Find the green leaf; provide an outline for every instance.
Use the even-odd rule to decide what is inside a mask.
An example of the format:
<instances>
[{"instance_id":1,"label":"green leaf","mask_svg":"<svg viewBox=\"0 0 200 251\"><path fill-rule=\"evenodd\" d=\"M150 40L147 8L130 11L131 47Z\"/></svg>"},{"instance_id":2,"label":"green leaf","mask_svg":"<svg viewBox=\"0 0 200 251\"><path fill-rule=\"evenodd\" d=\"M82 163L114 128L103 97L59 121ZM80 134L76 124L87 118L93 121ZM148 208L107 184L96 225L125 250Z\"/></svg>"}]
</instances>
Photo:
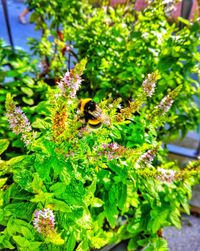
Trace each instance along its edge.
<instances>
[{"instance_id":1,"label":"green leaf","mask_svg":"<svg viewBox=\"0 0 200 251\"><path fill-rule=\"evenodd\" d=\"M11 215L16 216L14 217L18 218L30 221L31 218L36 206L35 204L28 202L20 202L18 203L12 203L4 207L4 210Z\"/></svg>"},{"instance_id":2,"label":"green leaf","mask_svg":"<svg viewBox=\"0 0 200 251\"><path fill-rule=\"evenodd\" d=\"M153 233L156 233L161 228L166 225L168 225L168 218L167 220L169 213L169 209L155 209L157 210L152 210L151 215L151 219L148 224L148 228L149 230L151 229Z\"/></svg>"},{"instance_id":3,"label":"green leaf","mask_svg":"<svg viewBox=\"0 0 200 251\"><path fill-rule=\"evenodd\" d=\"M81 242L78 246L76 250L77 251L89 251L90 250L89 245L87 240L85 240L81 241Z\"/></svg>"},{"instance_id":4,"label":"green leaf","mask_svg":"<svg viewBox=\"0 0 200 251\"><path fill-rule=\"evenodd\" d=\"M13 239L19 247L24 248L28 248L30 245L29 241L25 238L21 236L14 236L12 237Z\"/></svg>"},{"instance_id":5,"label":"green leaf","mask_svg":"<svg viewBox=\"0 0 200 251\"><path fill-rule=\"evenodd\" d=\"M161 251L168 251L169 249L168 248L167 241L165 239L161 238L157 238L155 248L154 250Z\"/></svg>"},{"instance_id":6,"label":"green leaf","mask_svg":"<svg viewBox=\"0 0 200 251\"><path fill-rule=\"evenodd\" d=\"M63 201L55 199L49 199L48 202L50 204L54 211L66 212L70 212L72 211L69 206L70 205L68 205Z\"/></svg>"},{"instance_id":7,"label":"green leaf","mask_svg":"<svg viewBox=\"0 0 200 251\"><path fill-rule=\"evenodd\" d=\"M4 248L7 249L11 249L11 250L16 248L11 244L11 242L9 236L3 234L1 235L0 236L0 250L1 248L4 249Z\"/></svg>"},{"instance_id":8,"label":"green leaf","mask_svg":"<svg viewBox=\"0 0 200 251\"><path fill-rule=\"evenodd\" d=\"M190 22L182 17L178 17L178 21L179 21L189 26L190 24Z\"/></svg>"},{"instance_id":9,"label":"green leaf","mask_svg":"<svg viewBox=\"0 0 200 251\"><path fill-rule=\"evenodd\" d=\"M30 171L26 170L17 170L19 171L15 172L13 177L14 181L20 185L21 187L22 188L28 191L32 191L32 187L31 187L33 176L32 178L32 173Z\"/></svg>"},{"instance_id":10,"label":"green leaf","mask_svg":"<svg viewBox=\"0 0 200 251\"><path fill-rule=\"evenodd\" d=\"M129 251L136 250L137 246L138 248L137 239L135 238L131 238L128 243L128 248L127 246L128 250Z\"/></svg>"},{"instance_id":11,"label":"green leaf","mask_svg":"<svg viewBox=\"0 0 200 251\"><path fill-rule=\"evenodd\" d=\"M35 118L37 119L32 123L32 127L35 128L44 129L48 128L49 124L48 122L44 121L44 119L39 118Z\"/></svg>"},{"instance_id":12,"label":"green leaf","mask_svg":"<svg viewBox=\"0 0 200 251\"><path fill-rule=\"evenodd\" d=\"M0 155L8 148L9 144L9 140L5 139L0 139Z\"/></svg>"},{"instance_id":13,"label":"green leaf","mask_svg":"<svg viewBox=\"0 0 200 251\"><path fill-rule=\"evenodd\" d=\"M43 186L43 182L38 173L34 173L33 175L34 177L32 182L31 185L34 193L38 193L42 191L46 192L45 191L46 189L44 185Z\"/></svg>"},{"instance_id":14,"label":"green leaf","mask_svg":"<svg viewBox=\"0 0 200 251\"><path fill-rule=\"evenodd\" d=\"M61 182L58 182L54 184L50 187L50 191L51 191L56 195L54 196L59 196L61 194L65 192L66 188L66 184Z\"/></svg>"},{"instance_id":15,"label":"green leaf","mask_svg":"<svg viewBox=\"0 0 200 251\"><path fill-rule=\"evenodd\" d=\"M64 244L64 240L61 238L60 234L59 234L55 232L50 232L50 233L47 237L46 235L45 242L49 243L48 242L52 243L56 245L62 245Z\"/></svg>"},{"instance_id":16,"label":"green leaf","mask_svg":"<svg viewBox=\"0 0 200 251\"><path fill-rule=\"evenodd\" d=\"M32 95L34 94L32 89L27 87L21 87L21 91L30 97L30 96L34 96Z\"/></svg>"},{"instance_id":17,"label":"green leaf","mask_svg":"<svg viewBox=\"0 0 200 251\"><path fill-rule=\"evenodd\" d=\"M8 178L0 178L0 188L2 188L2 187L6 182Z\"/></svg>"},{"instance_id":18,"label":"green leaf","mask_svg":"<svg viewBox=\"0 0 200 251\"><path fill-rule=\"evenodd\" d=\"M180 213L178 209L174 209L169 215L169 217L174 226L178 228L178 229L182 229L181 228Z\"/></svg>"},{"instance_id":19,"label":"green leaf","mask_svg":"<svg viewBox=\"0 0 200 251\"><path fill-rule=\"evenodd\" d=\"M51 193L45 193L41 191L38 195L37 193L34 198L30 200L32 202L39 203L39 202L45 205L48 204L50 204L48 203L52 200L53 194Z\"/></svg>"},{"instance_id":20,"label":"green leaf","mask_svg":"<svg viewBox=\"0 0 200 251\"><path fill-rule=\"evenodd\" d=\"M18 219L14 219L12 216L7 223L7 228L5 230L10 236L17 235L15 234L19 233L26 237L26 239L33 240L34 238L34 231L33 226L28 223L25 221Z\"/></svg>"},{"instance_id":21,"label":"green leaf","mask_svg":"<svg viewBox=\"0 0 200 251\"><path fill-rule=\"evenodd\" d=\"M92 199L91 206L94 207L102 207L104 203L101 199L95 197Z\"/></svg>"},{"instance_id":22,"label":"green leaf","mask_svg":"<svg viewBox=\"0 0 200 251\"><path fill-rule=\"evenodd\" d=\"M118 211L116 205L114 204L105 203L104 208L105 206L105 209L106 217L111 227L114 228L116 226L118 215Z\"/></svg>"},{"instance_id":23,"label":"green leaf","mask_svg":"<svg viewBox=\"0 0 200 251\"><path fill-rule=\"evenodd\" d=\"M127 186L125 184L119 183L118 186L118 206L122 211L125 207L125 205L127 197Z\"/></svg>"},{"instance_id":24,"label":"green leaf","mask_svg":"<svg viewBox=\"0 0 200 251\"><path fill-rule=\"evenodd\" d=\"M161 238L157 237L159 238L152 238L154 239L147 238L149 239L144 239L144 243L143 241L138 241L138 244L143 245L145 245L144 249L142 250L147 251L168 251L167 241L165 239Z\"/></svg>"},{"instance_id":25,"label":"green leaf","mask_svg":"<svg viewBox=\"0 0 200 251\"><path fill-rule=\"evenodd\" d=\"M25 97L22 97L23 102L29 105L33 105L34 104L34 100L32 98L28 98L24 96Z\"/></svg>"},{"instance_id":26,"label":"green leaf","mask_svg":"<svg viewBox=\"0 0 200 251\"><path fill-rule=\"evenodd\" d=\"M25 160L25 156L16 156L18 157L14 157L7 161L6 160L6 165L12 166L18 163L19 162L21 162L24 158Z\"/></svg>"},{"instance_id":27,"label":"green leaf","mask_svg":"<svg viewBox=\"0 0 200 251\"><path fill-rule=\"evenodd\" d=\"M65 246L65 249L68 251L73 251L76 245L76 239L74 234L72 232L69 237Z\"/></svg>"},{"instance_id":28,"label":"green leaf","mask_svg":"<svg viewBox=\"0 0 200 251\"><path fill-rule=\"evenodd\" d=\"M190 210L188 201L186 197L185 196L181 196L180 202L186 213L186 214L190 215Z\"/></svg>"}]
</instances>

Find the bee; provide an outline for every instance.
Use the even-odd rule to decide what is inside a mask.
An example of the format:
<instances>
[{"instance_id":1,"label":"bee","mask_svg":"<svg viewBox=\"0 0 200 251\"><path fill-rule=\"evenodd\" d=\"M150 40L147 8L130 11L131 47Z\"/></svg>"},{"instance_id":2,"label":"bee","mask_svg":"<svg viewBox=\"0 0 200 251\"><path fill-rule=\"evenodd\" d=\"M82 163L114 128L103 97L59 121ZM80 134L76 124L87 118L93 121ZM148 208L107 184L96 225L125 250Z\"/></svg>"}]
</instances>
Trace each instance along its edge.
<instances>
[{"instance_id":1,"label":"bee","mask_svg":"<svg viewBox=\"0 0 200 251\"><path fill-rule=\"evenodd\" d=\"M91 127L93 128L97 128L101 126L103 121L102 120L102 111L96 103L90 98L85 98L87 99L82 99L79 104L80 113L82 114L82 118L84 118L86 123Z\"/></svg>"}]
</instances>

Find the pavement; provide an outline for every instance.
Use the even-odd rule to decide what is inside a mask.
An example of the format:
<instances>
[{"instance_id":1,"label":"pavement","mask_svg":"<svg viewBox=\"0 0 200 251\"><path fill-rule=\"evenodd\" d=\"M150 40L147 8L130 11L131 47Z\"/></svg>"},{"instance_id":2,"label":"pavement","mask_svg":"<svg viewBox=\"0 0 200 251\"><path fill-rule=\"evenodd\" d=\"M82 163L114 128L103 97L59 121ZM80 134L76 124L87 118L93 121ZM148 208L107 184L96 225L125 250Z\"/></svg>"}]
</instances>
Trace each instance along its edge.
<instances>
[{"instance_id":1,"label":"pavement","mask_svg":"<svg viewBox=\"0 0 200 251\"><path fill-rule=\"evenodd\" d=\"M164 229L164 238L167 240L168 244L169 251L200 251L200 218L194 216L182 215L182 228L183 229L179 230L174 227L169 227ZM102 249L102 251L127 251L127 246L126 242L124 242L110 249L108 248ZM161 251L161 249L157 250L153 250L156 251ZM141 250L136 250L139 251L143 251L143 249Z\"/></svg>"},{"instance_id":2,"label":"pavement","mask_svg":"<svg viewBox=\"0 0 200 251\"><path fill-rule=\"evenodd\" d=\"M17 0L1 0L0 3L0 38L2 38L7 42L5 43L10 44L6 25L5 18L3 10L2 1L6 2L7 3L7 7L10 25L14 46L18 48L21 48L27 52L30 52L29 46L27 45L28 39L26 38L30 37L38 39L40 39L40 31L36 31L34 30L35 26L36 25L28 23L24 25L20 23L19 18L20 13L27 7L24 2L25 1ZM26 18L28 21L29 19L30 14L28 14Z\"/></svg>"},{"instance_id":3,"label":"pavement","mask_svg":"<svg viewBox=\"0 0 200 251\"><path fill-rule=\"evenodd\" d=\"M179 230L174 227L170 227L165 229L164 232L164 237L167 239L168 243L169 251L200 251L200 217L182 215L182 228L183 229Z\"/></svg>"}]
</instances>

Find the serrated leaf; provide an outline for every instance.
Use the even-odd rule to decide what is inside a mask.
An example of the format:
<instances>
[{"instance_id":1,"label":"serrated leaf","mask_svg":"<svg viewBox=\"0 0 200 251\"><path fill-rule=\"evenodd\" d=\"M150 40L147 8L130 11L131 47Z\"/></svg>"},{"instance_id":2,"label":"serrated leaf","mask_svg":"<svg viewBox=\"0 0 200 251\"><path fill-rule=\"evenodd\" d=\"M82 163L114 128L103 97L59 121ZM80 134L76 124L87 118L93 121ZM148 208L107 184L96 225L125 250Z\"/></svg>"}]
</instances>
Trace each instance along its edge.
<instances>
[{"instance_id":1,"label":"serrated leaf","mask_svg":"<svg viewBox=\"0 0 200 251\"><path fill-rule=\"evenodd\" d=\"M180 201L180 202L186 213L186 214L190 215L190 210L188 201L186 197L182 197Z\"/></svg>"},{"instance_id":2,"label":"serrated leaf","mask_svg":"<svg viewBox=\"0 0 200 251\"><path fill-rule=\"evenodd\" d=\"M26 170L17 170L19 171L15 172L13 178L15 182L19 184L20 187L28 191L32 191L31 182L32 184L32 173L30 171Z\"/></svg>"},{"instance_id":3,"label":"serrated leaf","mask_svg":"<svg viewBox=\"0 0 200 251\"><path fill-rule=\"evenodd\" d=\"M46 190L44 184L43 186L43 182L38 173L36 173L32 176L34 176L33 180L31 184L32 188L34 193L38 193L42 191L46 192L44 191Z\"/></svg>"},{"instance_id":4,"label":"serrated leaf","mask_svg":"<svg viewBox=\"0 0 200 251\"><path fill-rule=\"evenodd\" d=\"M38 203L41 202L41 203L47 205L45 204L49 204L52 199L53 195L52 193L45 193L41 191L38 195L37 193L34 198L29 201Z\"/></svg>"},{"instance_id":5,"label":"serrated leaf","mask_svg":"<svg viewBox=\"0 0 200 251\"><path fill-rule=\"evenodd\" d=\"M66 184L61 182L58 182L54 184L50 187L50 191L51 191L57 196L65 192L66 186Z\"/></svg>"},{"instance_id":6,"label":"serrated leaf","mask_svg":"<svg viewBox=\"0 0 200 251\"><path fill-rule=\"evenodd\" d=\"M162 238L158 238L156 241L155 249L153 250L162 251L168 251L168 247L167 242L166 240Z\"/></svg>"},{"instance_id":7,"label":"serrated leaf","mask_svg":"<svg viewBox=\"0 0 200 251\"><path fill-rule=\"evenodd\" d=\"M171 221L176 228L181 229L181 228L180 213L178 209L173 211L169 214L169 217Z\"/></svg>"},{"instance_id":8,"label":"serrated leaf","mask_svg":"<svg viewBox=\"0 0 200 251\"><path fill-rule=\"evenodd\" d=\"M15 234L19 233L27 237L25 238L31 240L35 239L34 238L34 235L33 226L32 226L28 223L25 221L18 219L14 219L12 216L7 223L7 228L5 230L10 236L17 235Z\"/></svg>"},{"instance_id":9,"label":"serrated leaf","mask_svg":"<svg viewBox=\"0 0 200 251\"><path fill-rule=\"evenodd\" d=\"M35 209L35 205L33 203L27 202L20 202L18 203L12 203L8 205L5 206L4 209L7 213L10 212L10 214L18 218L30 221L30 220Z\"/></svg>"},{"instance_id":10,"label":"serrated leaf","mask_svg":"<svg viewBox=\"0 0 200 251\"><path fill-rule=\"evenodd\" d=\"M70 212L72 211L69 206L68 204L67 204L63 201L55 199L49 199L48 202L50 204L49 207L50 207L55 211L66 212Z\"/></svg>"},{"instance_id":11,"label":"serrated leaf","mask_svg":"<svg viewBox=\"0 0 200 251\"><path fill-rule=\"evenodd\" d=\"M151 229L153 233L155 233L162 227L167 223L167 219L169 214L169 210L167 209L161 209L163 210L152 211L151 215L151 219L148 224L148 228L149 230Z\"/></svg>"},{"instance_id":12,"label":"serrated leaf","mask_svg":"<svg viewBox=\"0 0 200 251\"><path fill-rule=\"evenodd\" d=\"M82 227L80 228L91 229L92 225L92 220L90 212L88 210L84 210L83 213L82 217L80 219L76 220L76 223L80 226Z\"/></svg>"},{"instance_id":13,"label":"serrated leaf","mask_svg":"<svg viewBox=\"0 0 200 251\"><path fill-rule=\"evenodd\" d=\"M116 205L114 204L105 203L104 208L105 206L105 209L106 217L111 227L114 228L116 226L118 215L118 211Z\"/></svg>"},{"instance_id":14,"label":"serrated leaf","mask_svg":"<svg viewBox=\"0 0 200 251\"><path fill-rule=\"evenodd\" d=\"M127 230L131 233L135 234L141 231L141 223L139 222L133 222L132 224L128 224Z\"/></svg>"}]
</instances>

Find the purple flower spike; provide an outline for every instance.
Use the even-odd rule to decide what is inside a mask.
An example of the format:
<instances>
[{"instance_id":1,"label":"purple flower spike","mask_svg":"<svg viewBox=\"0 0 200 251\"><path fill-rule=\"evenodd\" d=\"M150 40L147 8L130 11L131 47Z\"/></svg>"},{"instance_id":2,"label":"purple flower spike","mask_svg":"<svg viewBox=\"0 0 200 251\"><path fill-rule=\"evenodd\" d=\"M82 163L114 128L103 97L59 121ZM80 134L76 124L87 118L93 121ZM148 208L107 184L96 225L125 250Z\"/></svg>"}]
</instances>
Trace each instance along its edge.
<instances>
[{"instance_id":1,"label":"purple flower spike","mask_svg":"<svg viewBox=\"0 0 200 251\"><path fill-rule=\"evenodd\" d=\"M28 119L20 107L14 107L14 109L10 109L6 114L10 127L14 133L18 135L20 134L22 135L21 138L25 145L28 145L32 143L32 139L36 137L36 133L34 132L32 132L32 128L30 123Z\"/></svg>"},{"instance_id":2,"label":"purple flower spike","mask_svg":"<svg viewBox=\"0 0 200 251\"><path fill-rule=\"evenodd\" d=\"M63 95L68 94L69 94L70 98L75 98L76 94L80 87L82 81L81 77L77 74L76 74L72 71L68 72L67 71L65 75L58 84L58 86L61 91Z\"/></svg>"},{"instance_id":3,"label":"purple flower spike","mask_svg":"<svg viewBox=\"0 0 200 251\"><path fill-rule=\"evenodd\" d=\"M36 210L34 214L33 224L35 229L40 233L46 234L47 236L50 231L54 231L55 229L55 217L53 213L53 211L48 208L44 208L43 210Z\"/></svg>"}]
</instances>

